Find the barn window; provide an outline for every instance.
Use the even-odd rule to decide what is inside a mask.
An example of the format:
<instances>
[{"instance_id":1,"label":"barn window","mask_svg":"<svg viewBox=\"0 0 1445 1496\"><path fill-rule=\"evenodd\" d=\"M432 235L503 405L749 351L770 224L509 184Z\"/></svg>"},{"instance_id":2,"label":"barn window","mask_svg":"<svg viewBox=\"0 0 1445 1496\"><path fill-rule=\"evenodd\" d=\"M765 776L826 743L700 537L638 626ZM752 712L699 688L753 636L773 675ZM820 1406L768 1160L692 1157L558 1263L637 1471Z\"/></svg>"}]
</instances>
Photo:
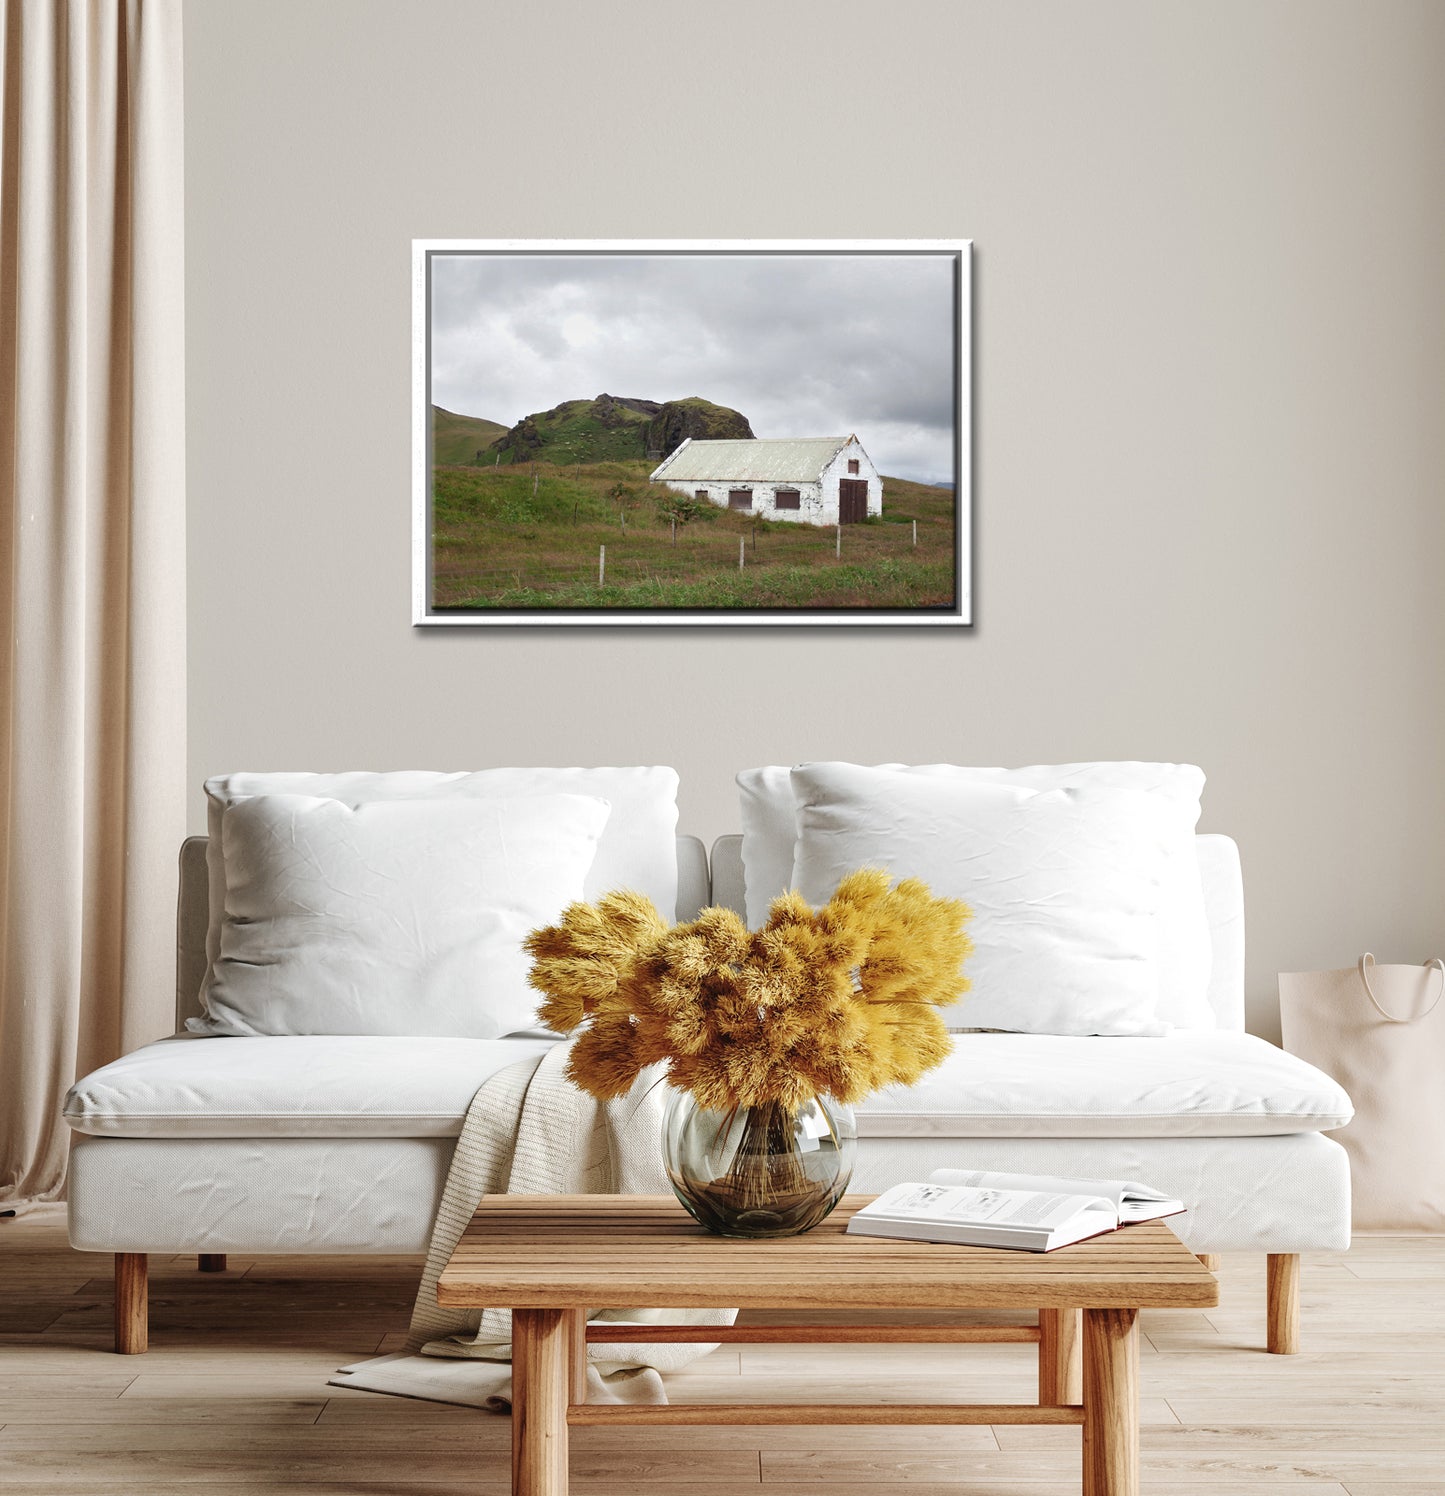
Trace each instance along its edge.
<instances>
[{"instance_id":1,"label":"barn window","mask_svg":"<svg viewBox=\"0 0 1445 1496\"><path fill-rule=\"evenodd\" d=\"M848 471L850 475L857 475L860 471L860 465L859 460L853 459L848 461Z\"/></svg>"},{"instance_id":2,"label":"barn window","mask_svg":"<svg viewBox=\"0 0 1445 1496\"><path fill-rule=\"evenodd\" d=\"M793 489L780 489L776 491L774 503L776 510L800 510L800 491Z\"/></svg>"},{"instance_id":3,"label":"barn window","mask_svg":"<svg viewBox=\"0 0 1445 1496\"><path fill-rule=\"evenodd\" d=\"M702 502L707 502L709 498L708 490L695 490L695 500Z\"/></svg>"},{"instance_id":4,"label":"barn window","mask_svg":"<svg viewBox=\"0 0 1445 1496\"><path fill-rule=\"evenodd\" d=\"M729 509L748 510L752 509L753 499L752 489L734 489L729 491L728 502Z\"/></svg>"}]
</instances>

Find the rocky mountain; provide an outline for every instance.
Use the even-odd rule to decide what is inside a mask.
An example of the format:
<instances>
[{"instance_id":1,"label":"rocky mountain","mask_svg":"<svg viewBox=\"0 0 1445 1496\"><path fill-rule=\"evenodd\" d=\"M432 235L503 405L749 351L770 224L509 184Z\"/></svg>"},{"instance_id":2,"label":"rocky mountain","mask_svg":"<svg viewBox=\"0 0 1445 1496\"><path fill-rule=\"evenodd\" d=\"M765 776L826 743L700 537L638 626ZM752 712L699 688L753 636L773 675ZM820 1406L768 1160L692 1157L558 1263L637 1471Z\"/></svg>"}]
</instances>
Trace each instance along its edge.
<instances>
[{"instance_id":1,"label":"rocky mountain","mask_svg":"<svg viewBox=\"0 0 1445 1496\"><path fill-rule=\"evenodd\" d=\"M647 428L647 446L649 451L655 451L660 459L668 455L686 439L754 439L754 434L747 419L738 411L712 403L698 397L664 403L657 411Z\"/></svg>"},{"instance_id":2,"label":"rocky mountain","mask_svg":"<svg viewBox=\"0 0 1445 1496\"><path fill-rule=\"evenodd\" d=\"M749 422L741 413L697 397L667 402L613 396L605 392L594 399L567 401L551 409L526 416L497 440L492 450L503 464L542 460L561 464L645 458L655 454L660 461L686 438L754 438Z\"/></svg>"}]
</instances>

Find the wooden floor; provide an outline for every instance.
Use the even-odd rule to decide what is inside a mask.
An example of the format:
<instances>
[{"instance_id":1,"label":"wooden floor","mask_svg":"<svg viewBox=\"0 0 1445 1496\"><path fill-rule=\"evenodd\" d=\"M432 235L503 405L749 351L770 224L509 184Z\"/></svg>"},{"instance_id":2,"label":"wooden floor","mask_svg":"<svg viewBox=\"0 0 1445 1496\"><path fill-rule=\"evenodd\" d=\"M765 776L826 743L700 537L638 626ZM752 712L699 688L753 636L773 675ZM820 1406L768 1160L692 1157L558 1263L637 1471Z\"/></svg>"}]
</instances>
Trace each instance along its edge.
<instances>
[{"instance_id":1,"label":"wooden floor","mask_svg":"<svg viewBox=\"0 0 1445 1496\"><path fill-rule=\"evenodd\" d=\"M156 1496L196 1488L211 1496L463 1496L508 1490L509 1422L483 1413L326 1387L333 1367L400 1344L419 1267L413 1260L233 1258L226 1275L198 1274L193 1258L151 1259L151 1352L131 1359L110 1354L110 1259L71 1252L56 1211L0 1222L0 1489L8 1496ZM1445 1238L1367 1237L1349 1254L1305 1259L1303 1354L1287 1359L1263 1353L1264 1257L1225 1258L1222 1307L1207 1312L1145 1311L1142 1317L1143 1472L1147 1496L1443 1496L1445 1487ZM715 1496L794 1491L815 1496L1048 1496L1080 1490L1077 1428L867 1428L579 1430L573 1434L573 1486L580 1496ZM1014 1401L1034 1395L1032 1346L758 1348L723 1349L669 1380L673 1400Z\"/></svg>"}]
</instances>

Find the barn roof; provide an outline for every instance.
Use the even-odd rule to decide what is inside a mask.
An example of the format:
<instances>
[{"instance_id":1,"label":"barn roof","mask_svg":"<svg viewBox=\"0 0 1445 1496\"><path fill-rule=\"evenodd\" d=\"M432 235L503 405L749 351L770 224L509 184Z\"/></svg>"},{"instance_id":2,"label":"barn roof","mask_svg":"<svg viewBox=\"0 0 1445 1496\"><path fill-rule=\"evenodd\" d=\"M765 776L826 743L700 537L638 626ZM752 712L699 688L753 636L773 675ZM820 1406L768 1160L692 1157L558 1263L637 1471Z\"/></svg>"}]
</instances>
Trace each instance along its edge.
<instances>
[{"instance_id":1,"label":"barn roof","mask_svg":"<svg viewBox=\"0 0 1445 1496\"><path fill-rule=\"evenodd\" d=\"M849 436L820 438L776 439L691 440L680 447L653 472L652 478L669 481L758 481L762 482L817 481L823 469L853 438Z\"/></svg>"}]
</instances>

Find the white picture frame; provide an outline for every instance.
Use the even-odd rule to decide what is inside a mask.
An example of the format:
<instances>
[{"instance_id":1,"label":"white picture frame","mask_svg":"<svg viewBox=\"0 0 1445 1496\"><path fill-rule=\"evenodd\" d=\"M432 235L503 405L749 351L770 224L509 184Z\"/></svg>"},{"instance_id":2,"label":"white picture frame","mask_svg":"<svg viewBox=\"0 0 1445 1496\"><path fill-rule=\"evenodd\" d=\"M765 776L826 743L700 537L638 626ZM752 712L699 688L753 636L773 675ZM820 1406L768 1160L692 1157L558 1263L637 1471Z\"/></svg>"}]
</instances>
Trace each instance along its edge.
<instances>
[{"instance_id":1,"label":"white picture frame","mask_svg":"<svg viewBox=\"0 0 1445 1496\"><path fill-rule=\"evenodd\" d=\"M412 623L419 627L850 627L970 627L973 621L972 362L972 240L537 240L417 239L412 242L413 361L412 366ZM639 605L624 600L610 605L605 552L601 557L602 586L572 584L572 601L553 605L546 602L509 605L498 591L499 602L436 603L433 439L432 270L437 256L640 256L718 257L722 274L728 260L749 256L943 256L951 266L952 304L939 310L948 318L953 337L953 506L951 596L924 606L847 604L840 606L749 605L744 601L718 606ZM905 557L906 524L870 529L871 557L886 543ZM835 536L838 560L856 535L840 509L836 524L815 518L811 527ZM934 553L929 575L940 595L939 523L929 524ZM881 476L881 504L887 513L889 476ZM640 588L614 584L620 597L634 597ZM736 590L749 582L744 553ZM865 513L853 504L854 517L881 518L870 506ZM759 528L768 534L769 525L752 524L754 555ZM913 521L912 546L918 546L919 529ZM783 503L798 506L788 487ZM576 596L585 593L595 600L579 603ZM680 449L665 456L662 467L672 460ZM704 466L694 452L694 467Z\"/></svg>"}]
</instances>

